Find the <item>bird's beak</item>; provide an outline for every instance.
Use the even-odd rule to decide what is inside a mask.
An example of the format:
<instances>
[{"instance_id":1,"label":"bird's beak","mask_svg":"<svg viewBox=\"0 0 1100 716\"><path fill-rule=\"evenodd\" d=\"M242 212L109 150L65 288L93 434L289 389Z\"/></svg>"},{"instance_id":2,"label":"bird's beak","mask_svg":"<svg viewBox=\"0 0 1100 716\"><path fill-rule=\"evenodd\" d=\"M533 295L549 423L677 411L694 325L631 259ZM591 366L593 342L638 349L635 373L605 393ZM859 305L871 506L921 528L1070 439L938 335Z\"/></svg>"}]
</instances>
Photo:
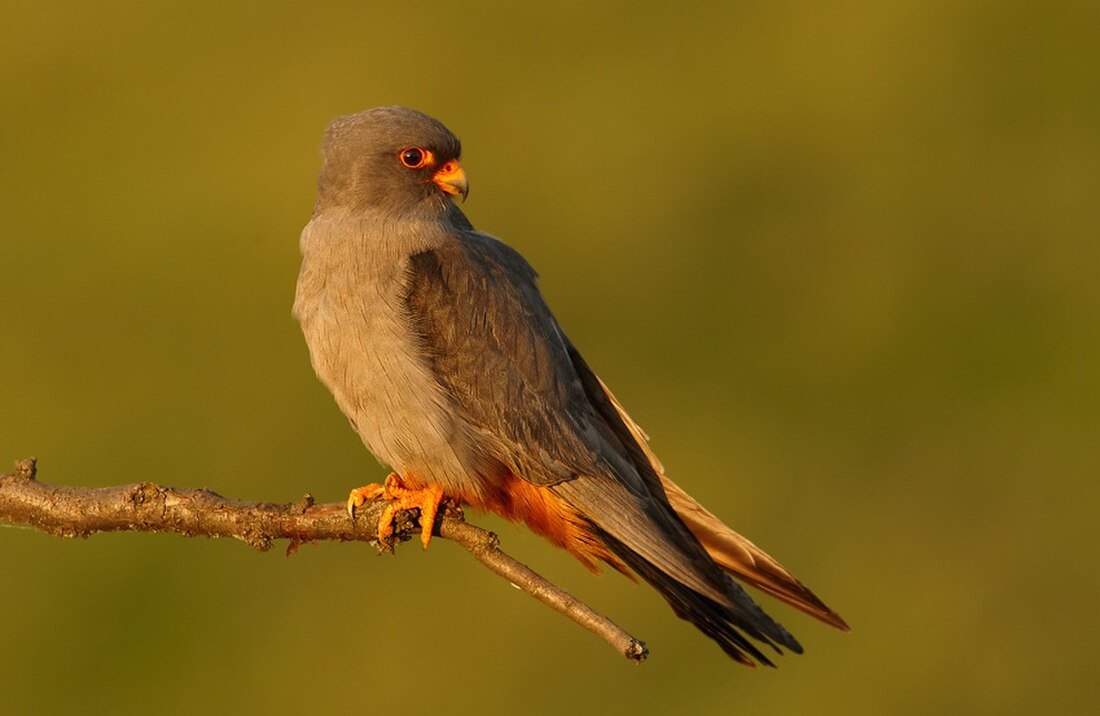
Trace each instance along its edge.
<instances>
[{"instance_id":1,"label":"bird's beak","mask_svg":"<svg viewBox=\"0 0 1100 716\"><path fill-rule=\"evenodd\" d=\"M447 162L435 172L432 178L433 183L443 191L454 196L461 196L464 202L468 194L468 180L465 171L457 160L452 160Z\"/></svg>"}]
</instances>

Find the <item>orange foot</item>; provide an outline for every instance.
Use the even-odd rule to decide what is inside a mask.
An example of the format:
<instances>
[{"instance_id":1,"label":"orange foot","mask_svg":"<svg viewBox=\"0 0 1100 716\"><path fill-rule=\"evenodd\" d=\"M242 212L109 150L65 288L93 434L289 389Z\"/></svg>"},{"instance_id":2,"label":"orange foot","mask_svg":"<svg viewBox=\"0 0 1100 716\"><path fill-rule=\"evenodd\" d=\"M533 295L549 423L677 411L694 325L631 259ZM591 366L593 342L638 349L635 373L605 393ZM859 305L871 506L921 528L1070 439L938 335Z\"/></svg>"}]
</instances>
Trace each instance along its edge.
<instances>
[{"instance_id":1,"label":"orange foot","mask_svg":"<svg viewBox=\"0 0 1100 716\"><path fill-rule=\"evenodd\" d=\"M374 483L351 490L347 503L347 508L350 516L355 519L355 510L369 500L379 497L392 501L386 507L378 523L378 538L383 545L387 545L393 533L393 522L397 512L413 508L420 509L421 541L425 550L431 541L432 531L439 506L443 498L443 490L441 486L434 484L418 489L412 489L405 486L398 474L390 472L383 485Z\"/></svg>"}]
</instances>

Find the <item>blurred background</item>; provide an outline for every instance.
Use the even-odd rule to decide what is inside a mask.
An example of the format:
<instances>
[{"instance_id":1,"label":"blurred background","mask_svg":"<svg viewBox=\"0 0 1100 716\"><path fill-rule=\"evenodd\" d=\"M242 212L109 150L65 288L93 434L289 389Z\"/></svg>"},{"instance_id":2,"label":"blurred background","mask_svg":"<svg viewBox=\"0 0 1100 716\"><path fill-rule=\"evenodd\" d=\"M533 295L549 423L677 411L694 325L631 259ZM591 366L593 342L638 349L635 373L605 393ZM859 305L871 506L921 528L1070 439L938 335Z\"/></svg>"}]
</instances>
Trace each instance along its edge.
<instances>
[{"instance_id":1,"label":"blurred background","mask_svg":"<svg viewBox=\"0 0 1100 716\"><path fill-rule=\"evenodd\" d=\"M237 542L123 533L66 542L23 529L0 528L0 688L6 713L229 713L447 708L458 713L931 713L1094 712L1100 453L1100 11L1094 2L676 3L481 3L8 2L1 5L0 336L0 465L36 454L43 482L98 486L149 480L257 501L342 500L350 487L384 476L315 377L290 309L298 264L297 235L311 213L320 137L330 117L382 104L409 104L439 117L462 138L473 192L464 207L474 224L517 246L542 274L544 291L567 331L649 434L671 475L707 505L784 562L854 626L845 636L764 597L760 600L804 642L806 654L754 672L735 666L648 590L611 573L597 578L526 531L480 516L512 552L648 642L652 658L635 669L583 630L512 589L449 542L378 558L368 546L328 544L260 554Z\"/></svg>"}]
</instances>

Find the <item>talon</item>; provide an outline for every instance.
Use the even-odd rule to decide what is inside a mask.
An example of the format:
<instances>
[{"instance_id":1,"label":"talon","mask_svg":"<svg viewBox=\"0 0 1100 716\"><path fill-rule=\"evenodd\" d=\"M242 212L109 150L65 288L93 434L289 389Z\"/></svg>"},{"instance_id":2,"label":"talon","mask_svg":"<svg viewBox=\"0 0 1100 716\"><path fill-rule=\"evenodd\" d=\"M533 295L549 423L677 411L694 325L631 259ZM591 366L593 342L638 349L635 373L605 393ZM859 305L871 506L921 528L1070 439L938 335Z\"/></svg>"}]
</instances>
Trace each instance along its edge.
<instances>
[{"instance_id":1,"label":"talon","mask_svg":"<svg viewBox=\"0 0 1100 716\"><path fill-rule=\"evenodd\" d=\"M415 508L420 510L421 539L422 545L426 550L430 543L434 524L443 496L442 486L431 484L426 487L413 489L405 486L400 477L395 473L389 473L383 485L374 483L351 490L347 503L347 509L351 518L355 520L355 510L369 500L381 497L391 501L383 511L378 524L378 539L384 545L388 544L394 530L392 522L399 511Z\"/></svg>"},{"instance_id":2,"label":"talon","mask_svg":"<svg viewBox=\"0 0 1100 716\"><path fill-rule=\"evenodd\" d=\"M370 484L360 487L351 490L347 502L347 511L351 519L355 521L357 508L361 507L365 502L380 496L386 496L385 490L385 486L377 483L370 483Z\"/></svg>"}]
</instances>

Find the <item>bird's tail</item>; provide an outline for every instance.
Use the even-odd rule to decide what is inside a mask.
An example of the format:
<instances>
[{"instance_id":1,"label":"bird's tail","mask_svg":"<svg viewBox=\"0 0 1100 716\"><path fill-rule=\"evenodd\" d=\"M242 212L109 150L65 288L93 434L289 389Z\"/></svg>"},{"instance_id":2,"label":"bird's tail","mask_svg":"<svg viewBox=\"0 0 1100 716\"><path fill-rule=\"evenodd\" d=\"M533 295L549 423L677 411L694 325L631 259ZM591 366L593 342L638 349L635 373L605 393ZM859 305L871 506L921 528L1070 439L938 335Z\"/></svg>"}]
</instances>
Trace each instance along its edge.
<instances>
[{"instance_id":1,"label":"bird's tail","mask_svg":"<svg viewBox=\"0 0 1100 716\"><path fill-rule=\"evenodd\" d=\"M694 534L710 556L727 574L737 577L784 602L843 631L850 631L850 627L841 616L830 608L777 561L750 541L730 528L665 475L663 466L648 445L648 437L638 424L632 419L601 379L599 385L661 481L670 505L690 531Z\"/></svg>"},{"instance_id":2,"label":"bird's tail","mask_svg":"<svg viewBox=\"0 0 1100 716\"><path fill-rule=\"evenodd\" d=\"M598 537L622 561L663 595L677 613L719 644L735 660L750 665L755 661L771 666L770 660L745 637L751 637L779 651L779 645L801 654L801 646L785 629L762 611L731 577L735 576L840 629L848 630L847 624L777 562L710 513L666 476L662 465L648 445L648 437L573 347L569 352L588 395L625 451L622 457L632 463L648 487L658 505L651 504L644 519L657 521L656 530L639 530L624 501L608 505L613 486L605 484L598 494L572 494L574 504L602 504L600 510L580 510L583 515L612 515L612 519L594 527ZM590 492L597 485L591 480L567 481L551 489L564 493ZM653 534L665 534L665 539L652 544ZM678 545L670 554L669 546Z\"/></svg>"},{"instance_id":3,"label":"bird's tail","mask_svg":"<svg viewBox=\"0 0 1100 716\"><path fill-rule=\"evenodd\" d=\"M843 631L850 631L848 624L777 561L746 538L731 529L662 473L662 482L672 507L718 565L730 575L735 576L782 601Z\"/></svg>"},{"instance_id":4,"label":"bird's tail","mask_svg":"<svg viewBox=\"0 0 1100 716\"><path fill-rule=\"evenodd\" d=\"M780 645L799 654L803 650L796 639L761 609L735 581L709 555L703 546L677 515L663 495L633 493L617 472L613 475L599 474L575 478L549 487L550 493L587 521L589 533L605 546L615 557L662 594L676 613L716 642L732 658L749 666L757 662L772 666L770 660L747 637L779 650ZM653 490L661 490L660 484L654 479ZM626 465L619 468L626 474Z\"/></svg>"},{"instance_id":5,"label":"bird's tail","mask_svg":"<svg viewBox=\"0 0 1100 716\"><path fill-rule=\"evenodd\" d=\"M637 551L604 531L597 531L604 543L614 554L662 595L679 617L688 621L719 645L727 655L746 666L755 667L757 663L774 666L772 662L746 635L750 636L780 653L779 644L796 653L802 653L802 648L796 640L761 610L734 584L731 592L732 600L722 603L686 585L644 557Z\"/></svg>"}]
</instances>

